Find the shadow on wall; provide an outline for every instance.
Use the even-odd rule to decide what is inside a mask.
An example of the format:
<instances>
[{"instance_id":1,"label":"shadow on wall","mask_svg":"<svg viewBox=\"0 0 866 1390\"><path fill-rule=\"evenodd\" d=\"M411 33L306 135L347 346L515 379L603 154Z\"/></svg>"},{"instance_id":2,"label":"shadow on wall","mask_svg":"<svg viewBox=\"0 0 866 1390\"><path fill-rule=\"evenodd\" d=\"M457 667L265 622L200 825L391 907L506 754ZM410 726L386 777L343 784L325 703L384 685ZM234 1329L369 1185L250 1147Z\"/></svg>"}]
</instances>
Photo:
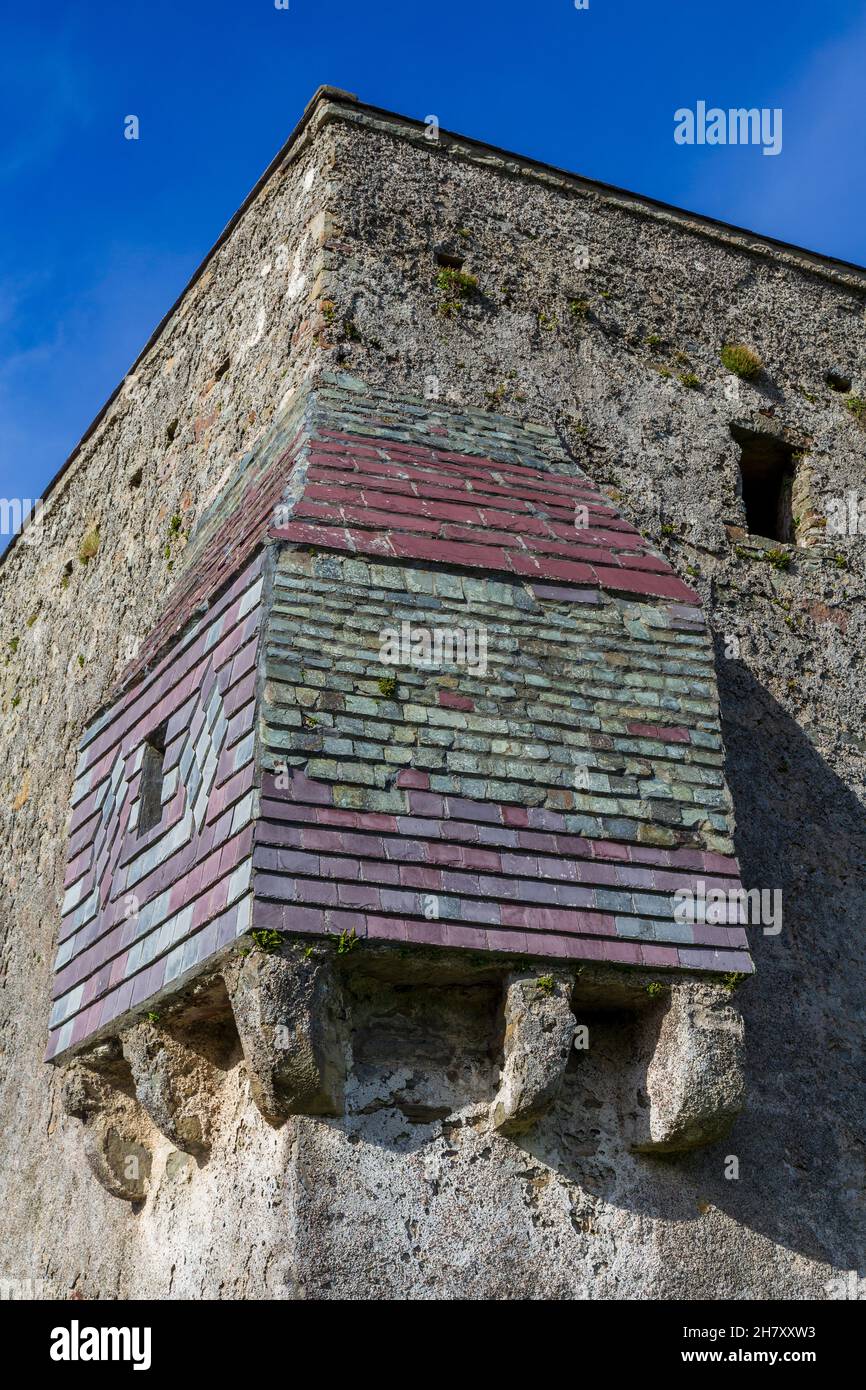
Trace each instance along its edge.
<instances>
[{"instance_id":1,"label":"shadow on wall","mask_svg":"<svg viewBox=\"0 0 866 1390\"><path fill-rule=\"evenodd\" d=\"M737 820L736 844L745 885L781 889L784 921L778 936L749 931L759 975L741 993L747 1031L748 1106L733 1134L743 1153L737 1195L722 1204L733 1215L782 1244L850 1269L862 1266L866 1247L866 1071L863 1046L863 1021L866 996L866 808L814 748L807 735L740 661L717 660L728 776Z\"/></svg>"},{"instance_id":2,"label":"shadow on wall","mask_svg":"<svg viewBox=\"0 0 866 1390\"><path fill-rule=\"evenodd\" d=\"M804 732L742 663L718 660L728 778L737 820L736 845L745 886L782 890L782 932L765 936L760 926L748 928L758 972L736 994L746 1022L747 1102L727 1139L687 1155L660 1157L633 1156L623 1148L623 1117L635 1097L610 1095L612 1075L628 1076L628 1028L614 1015L588 1020L593 1040L589 1053L573 1059L556 1109L523 1146L599 1198L639 1214L674 1221L697 1220L710 1204L783 1248L863 1274L866 1240L866 1077L862 1043L866 964L866 810L817 752ZM739 1178L724 1177L728 1156L739 1159Z\"/></svg>"},{"instance_id":3,"label":"shadow on wall","mask_svg":"<svg viewBox=\"0 0 866 1390\"><path fill-rule=\"evenodd\" d=\"M727 1139L690 1153L667 1157L633 1154L627 1146L639 1083L635 1069L633 1016L611 1008L577 1015L590 1028L590 1050L572 1053L560 1095L549 1115L516 1141L491 1134L484 1119L448 1121L466 1103L484 1107L495 1093L502 1042L500 986L480 983L466 988L354 982L352 1011L358 1015L352 1114L316 1123L395 1154L418 1154L439 1136L468 1146L469 1163L482 1162L507 1186L550 1168L590 1197L641 1218L659 1219L651 1239L660 1268L677 1269L688 1280L680 1239L683 1222L699 1222L710 1207L783 1249L841 1269L863 1272L865 1076L862 1064L866 881L866 811L819 754L803 731L742 664L718 660L727 769L737 820L736 843L746 887L782 890L782 931L765 937L759 924L748 931L759 971L735 995L746 1021L747 1102ZM726 1242L718 1258L731 1278L731 1241L712 1223L696 1237L714 1267L713 1239ZM535 1161L502 1164L503 1144ZM725 1178L732 1156L738 1160L738 1177ZM772 1297L773 1273L766 1270L767 1297Z\"/></svg>"}]
</instances>

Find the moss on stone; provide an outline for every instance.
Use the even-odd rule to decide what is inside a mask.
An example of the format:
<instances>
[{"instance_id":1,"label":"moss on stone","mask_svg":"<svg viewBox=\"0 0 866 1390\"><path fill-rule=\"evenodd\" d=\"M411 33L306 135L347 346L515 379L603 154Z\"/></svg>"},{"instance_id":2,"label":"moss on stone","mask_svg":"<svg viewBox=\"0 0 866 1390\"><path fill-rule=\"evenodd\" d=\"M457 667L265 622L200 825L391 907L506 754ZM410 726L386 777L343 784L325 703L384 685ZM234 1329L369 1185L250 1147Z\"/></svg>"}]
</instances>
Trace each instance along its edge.
<instances>
[{"instance_id":1,"label":"moss on stone","mask_svg":"<svg viewBox=\"0 0 866 1390\"><path fill-rule=\"evenodd\" d=\"M774 568L781 571L787 571L791 565L791 555L789 551L776 548L771 548L764 552L765 560Z\"/></svg>"},{"instance_id":2,"label":"moss on stone","mask_svg":"<svg viewBox=\"0 0 866 1390\"><path fill-rule=\"evenodd\" d=\"M726 344L722 349L720 356L723 365L729 371L738 377L745 380L755 380L762 370L762 362L758 355L744 344Z\"/></svg>"},{"instance_id":3,"label":"moss on stone","mask_svg":"<svg viewBox=\"0 0 866 1390\"><path fill-rule=\"evenodd\" d=\"M95 557L99 549L100 539L98 527L94 527L84 537L79 548L78 557L81 564L84 565L88 564L91 559Z\"/></svg>"},{"instance_id":4,"label":"moss on stone","mask_svg":"<svg viewBox=\"0 0 866 1390\"><path fill-rule=\"evenodd\" d=\"M444 297L436 310L441 317L454 318L459 314L466 303L474 298L478 291L478 280L474 275L452 267L442 267L436 277L436 287Z\"/></svg>"}]
</instances>

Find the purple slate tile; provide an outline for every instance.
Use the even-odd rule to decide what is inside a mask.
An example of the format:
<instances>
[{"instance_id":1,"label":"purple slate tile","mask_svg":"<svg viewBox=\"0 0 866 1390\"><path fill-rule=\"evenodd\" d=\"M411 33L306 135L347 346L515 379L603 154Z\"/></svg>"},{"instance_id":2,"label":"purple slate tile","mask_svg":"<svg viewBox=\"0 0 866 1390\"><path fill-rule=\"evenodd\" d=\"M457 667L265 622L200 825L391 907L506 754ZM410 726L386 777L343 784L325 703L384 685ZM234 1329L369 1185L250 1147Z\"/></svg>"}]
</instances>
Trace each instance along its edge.
<instances>
[{"instance_id":1,"label":"purple slate tile","mask_svg":"<svg viewBox=\"0 0 866 1390\"><path fill-rule=\"evenodd\" d=\"M409 937L409 929L404 921L397 919L385 917L367 917L367 933L370 938L390 940L406 941Z\"/></svg>"},{"instance_id":2,"label":"purple slate tile","mask_svg":"<svg viewBox=\"0 0 866 1390\"><path fill-rule=\"evenodd\" d=\"M489 934L484 928L447 922L443 923L445 944L451 947L485 950L495 937L493 931ZM508 938L513 944L520 940L524 945L515 944L497 947L496 949L511 950L525 950L525 937L523 933L518 933L496 930L496 937Z\"/></svg>"},{"instance_id":3,"label":"purple slate tile","mask_svg":"<svg viewBox=\"0 0 866 1390\"><path fill-rule=\"evenodd\" d=\"M535 954L563 958L568 956L567 938L552 933L528 931L526 938L528 951Z\"/></svg>"},{"instance_id":4,"label":"purple slate tile","mask_svg":"<svg viewBox=\"0 0 866 1390\"><path fill-rule=\"evenodd\" d=\"M640 947L641 962L647 967L660 968L676 967L678 963L678 957L677 948L672 946L661 946L641 942Z\"/></svg>"},{"instance_id":5,"label":"purple slate tile","mask_svg":"<svg viewBox=\"0 0 866 1390\"><path fill-rule=\"evenodd\" d=\"M382 912L400 913L410 917L420 913L420 905L418 895L408 891L394 891L383 887L380 894L380 903Z\"/></svg>"},{"instance_id":6,"label":"purple slate tile","mask_svg":"<svg viewBox=\"0 0 866 1390\"><path fill-rule=\"evenodd\" d=\"M374 882L399 886L399 871L397 865L388 863L361 861L360 870L361 880L367 882Z\"/></svg>"},{"instance_id":7,"label":"purple slate tile","mask_svg":"<svg viewBox=\"0 0 866 1390\"><path fill-rule=\"evenodd\" d=\"M416 943L440 946L444 944L444 929L442 924L436 921L429 921L425 919L414 919L406 923L407 933L407 939Z\"/></svg>"},{"instance_id":8,"label":"purple slate tile","mask_svg":"<svg viewBox=\"0 0 866 1390\"><path fill-rule=\"evenodd\" d=\"M503 927L501 928L493 928L485 935L491 949L506 952L512 951L526 953L531 949L528 944L528 937L525 931L510 930ZM452 944L449 938L448 944Z\"/></svg>"},{"instance_id":9,"label":"purple slate tile","mask_svg":"<svg viewBox=\"0 0 866 1390\"><path fill-rule=\"evenodd\" d=\"M448 817L492 823L502 823L502 810L496 803L480 802L475 802L459 797L447 797L446 804Z\"/></svg>"}]
</instances>

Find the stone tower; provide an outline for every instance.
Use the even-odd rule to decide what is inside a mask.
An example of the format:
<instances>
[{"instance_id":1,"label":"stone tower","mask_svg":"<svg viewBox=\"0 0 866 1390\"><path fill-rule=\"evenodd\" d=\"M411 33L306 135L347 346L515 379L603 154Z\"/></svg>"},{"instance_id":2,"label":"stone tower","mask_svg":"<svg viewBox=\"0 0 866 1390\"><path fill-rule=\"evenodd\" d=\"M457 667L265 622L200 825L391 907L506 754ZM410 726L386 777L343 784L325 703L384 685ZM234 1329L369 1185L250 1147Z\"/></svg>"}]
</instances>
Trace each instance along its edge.
<instances>
[{"instance_id":1,"label":"stone tower","mask_svg":"<svg viewBox=\"0 0 866 1390\"><path fill-rule=\"evenodd\" d=\"M826 1297L857 1263L863 1235L862 1072L854 1026L862 1008L863 748L859 735L864 383L864 272L413 123L324 88L65 467L0 567L3 603L7 934L5 960L9 1198L2 1219L8 1274L54 1294L131 1297Z\"/></svg>"}]
</instances>

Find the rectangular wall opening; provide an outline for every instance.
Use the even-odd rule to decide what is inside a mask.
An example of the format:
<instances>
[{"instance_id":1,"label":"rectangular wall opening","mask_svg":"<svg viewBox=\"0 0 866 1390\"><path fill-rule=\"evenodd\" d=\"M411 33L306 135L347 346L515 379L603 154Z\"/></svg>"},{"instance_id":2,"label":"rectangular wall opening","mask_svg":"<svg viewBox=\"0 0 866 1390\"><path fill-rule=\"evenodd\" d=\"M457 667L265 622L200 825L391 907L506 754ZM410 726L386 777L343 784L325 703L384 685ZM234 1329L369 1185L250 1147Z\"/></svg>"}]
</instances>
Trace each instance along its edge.
<instances>
[{"instance_id":1,"label":"rectangular wall opening","mask_svg":"<svg viewBox=\"0 0 866 1390\"><path fill-rule=\"evenodd\" d=\"M167 721L150 734L145 744L141 770L138 835L142 836L159 823L162 815L162 798L167 732Z\"/></svg>"},{"instance_id":2,"label":"rectangular wall opening","mask_svg":"<svg viewBox=\"0 0 866 1390\"><path fill-rule=\"evenodd\" d=\"M742 497L745 508L748 531L753 534L785 543L792 543L796 540L791 501L794 467L792 447L776 437L732 424L731 431L740 448L740 466Z\"/></svg>"}]
</instances>

